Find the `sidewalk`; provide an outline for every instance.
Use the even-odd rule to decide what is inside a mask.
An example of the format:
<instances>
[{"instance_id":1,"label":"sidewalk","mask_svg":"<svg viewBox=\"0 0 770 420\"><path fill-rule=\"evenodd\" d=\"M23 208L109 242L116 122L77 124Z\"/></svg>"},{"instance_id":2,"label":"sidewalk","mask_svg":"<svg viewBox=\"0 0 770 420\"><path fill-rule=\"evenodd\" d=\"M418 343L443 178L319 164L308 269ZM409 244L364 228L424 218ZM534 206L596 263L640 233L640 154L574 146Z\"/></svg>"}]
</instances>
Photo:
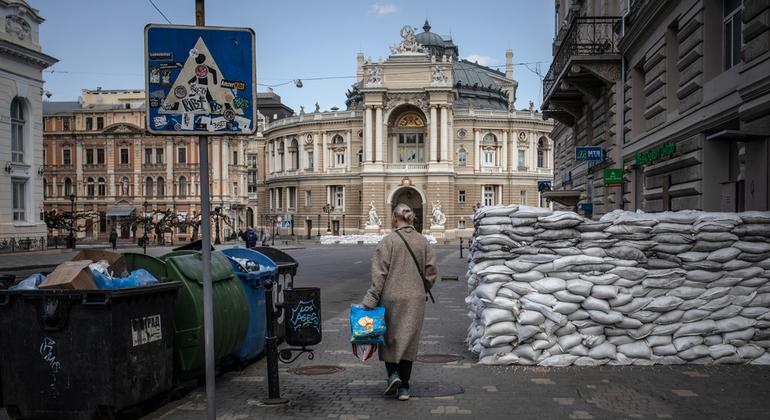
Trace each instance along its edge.
<instances>
[{"instance_id":1,"label":"sidewalk","mask_svg":"<svg viewBox=\"0 0 770 420\"><path fill-rule=\"evenodd\" d=\"M436 304L428 304L420 346L420 354L452 354L462 356L462 360L443 364L415 362L412 382L412 400L406 403L382 396L386 375L382 363L375 359L362 364L350 352L347 310L324 322L323 341L317 348L315 359L310 361L304 356L292 365L280 365L281 396L291 399L291 405L282 407L265 407L259 402L268 395L264 358L240 372L226 373L217 378L218 419L289 419L312 418L347 419L417 419L453 417L484 419L528 419L561 418L567 419L670 418L725 418L738 419L765 418L770 409L770 389L762 385L770 382L770 368L754 366L605 367L593 368L489 367L475 364L475 357L467 352L464 340L468 323L464 299L467 292L467 285L462 281L441 281L435 289ZM202 418L205 414L205 395L202 387L194 392L155 411L147 419L177 419ZM466 261L456 258L440 260L442 276L457 275L463 280ZM327 375L304 376L293 373L296 367L331 366L342 370ZM461 388L462 393L450 396L452 388Z\"/></svg>"}]
</instances>

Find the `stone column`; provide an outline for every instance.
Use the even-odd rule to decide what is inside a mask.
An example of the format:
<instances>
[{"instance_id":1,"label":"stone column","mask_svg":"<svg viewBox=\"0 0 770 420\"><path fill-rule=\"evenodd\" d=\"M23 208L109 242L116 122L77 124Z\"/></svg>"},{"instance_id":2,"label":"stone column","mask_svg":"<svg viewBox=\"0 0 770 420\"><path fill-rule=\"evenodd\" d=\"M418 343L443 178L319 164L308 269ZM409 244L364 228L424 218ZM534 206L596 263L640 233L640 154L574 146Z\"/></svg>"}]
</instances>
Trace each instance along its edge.
<instances>
[{"instance_id":1,"label":"stone column","mask_svg":"<svg viewBox=\"0 0 770 420\"><path fill-rule=\"evenodd\" d=\"M508 131L504 129L502 137L503 144L502 142L502 149L501 164L503 173L508 171Z\"/></svg>"},{"instance_id":2,"label":"stone column","mask_svg":"<svg viewBox=\"0 0 770 420\"><path fill-rule=\"evenodd\" d=\"M438 145L437 136L437 112L435 106L431 106L430 111L429 144L429 162L436 162L438 158L437 149L437 143Z\"/></svg>"},{"instance_id":3,"label":"stone column","mask_svg":"<svg viewBox=\"0 0 770 420\"><path fill-rule=\"evenodd\" d=\"M320 140L320 133L315 133L313 140L313 157L314 155L313 170L315 172L319 172L322 170L321 165L320 146L319 148Z\"/></svg>"},{"instance_id":4,"label":"stone column","mask_svg":"<svg viewBox=\"0 0 770 420\"><path fill-rule=\"evenodd\" d=\"M346 135L346 169L349 173L350 172L352 168L352 158L353 154L352 149L352 132L347 130Z\"/></svg>"},{"instance_id":5,"label":"stone column","mask_svg":"<svg viewBox=\"0 0 770 420\"><path fill-rule=\"evenodd\" d=\"M474 148L473 152L474 166L474 171L479 171L480 161L480 137L481 133L478 129L474 129Z\"/></svg>"},{"instance_id":6,"label":"stone column","mask_svg":"<svg viewBox=\"0 0 770 420\"><path fill-rule=\"evenodd\" d=\"M212 176L210 180L213 186L211 193L212 201L214 196L221 194L220 189L220 182L221 151L221 138L216 138L211 141L212 155L211 161L212 165ZM193 148L189 147L188 151ZM188 193L189 196L189 190Z\"/></svg>"},{"instance_id":7,"label":"stone column","mask_svg":"<svg viewBox=\"0 0 770 420\"><path fill-rule=\"evenodd\" d=\"M454 156L455 151L454 140L454 129L453 112L450 112L448 118L448 162L454 162Z\"/></svg>"},{"instance_id":8,"label":"stone column","mask_svg":"<svg viewBox=\"0 0 770 420\"><path fill-rule=\"evenodd\" d=\"M166 172L164 190L164 195L166 196L170 195L171 189L173 186L173 181L174 173L173 169L175 160L174 151L174 146L173 141L166 141L165 145L166 151Z\"/></svg>"},{"instance_id":9,"label":"stone column","mask_svg":"<svg viewBox=\"0 0 770 420\"><path fill-rule=\"evenodd\" d=\"M383 162L383 149L384 145L383 138L383 111L381 106L377 106L375 109L375 137L376 147L375 151L376 155L376 162Z\"/></svg>"},{"instance_id":10,"label":"stone column","mask_svg":"<svg viewBox=\"0 0 770 420\"><path fill-rule=\"evenodd\" d=\"M441 106L441 145L440 160L445 163L448 159L448 111L446 106Z\"/></svg>"},{"instance_id":11,"label":"stone column","mask_svg":"<svg viewBox=\"0 0 770 420\"><path fill-rule=\"evenodd\" d=\"M289 148L289 144L288 139L285 138L283 142L283 152L282 158L283 164L282 168L284 173L289 169L288 163Z\"/></svg>"},{"instance_id":12,"label":"stone column","mask_svg":"<svg viewBox=\"0 0 770 420\"><path fill-rule=\"evenodd\" d=\"M85 192L83 186L83 166L85 162L84 157L82 145L81 141L76 139L75 144L75 159L70 160L75 164L76 174L75 178L73 181L73 190L76 195L80 195L85 196Z\"/></svg>"},{"instance_id":13,"label":"stone column","mask_svg":"<svg viewBox=\"0 0 770 420\"><path fill-rule=\"evenodd\" d=\"M323 171L325 171L325 169L330 167L329 163L328 154L328 140L327 133L325 132L323 133L322 134L322 148L321 153L323 156L323 165L321 169Z\"/></svg>"},{"instance_id":14,"label":"stone column","mask_svg":"<svg viewBox=\"0 0 770 420\"><path fill-rule=\"evenodd\" d=\"M372 151L373 147L372 142L372 111L370 107L366 107L365 111L364 132L364 144L365 162L372 162L373 158L373 154Z\"/></svg>"}]
</instances>

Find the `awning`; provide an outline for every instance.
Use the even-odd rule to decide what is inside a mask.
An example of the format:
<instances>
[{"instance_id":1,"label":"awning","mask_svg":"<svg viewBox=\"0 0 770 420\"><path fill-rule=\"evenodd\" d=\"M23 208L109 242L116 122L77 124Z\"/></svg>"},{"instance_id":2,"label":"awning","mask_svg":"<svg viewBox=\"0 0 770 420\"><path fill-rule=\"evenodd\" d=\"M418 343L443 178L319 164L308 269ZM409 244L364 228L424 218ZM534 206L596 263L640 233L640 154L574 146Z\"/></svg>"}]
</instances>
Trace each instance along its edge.
<instances>
[{"instance_id":1,"label":"awning","mask_svg":"<svg viewBox=\"0 0 770 420\"><path fill-rule=\"evenodd\" d=\"M571 207L575 207L580 200L581 196L585 192L578 190L558 190L554 191L547 191L542 193L541 196L546 199L552 201L559 203L563 205Z\"/></svg>"},{"instance_id":2,"label":"awning","mask_svg":"<svg viewBox=\"0 0 770 420\"><path fill-rule=\"evenodd\" d=\"M106 216L109 217L113 216L118 217L122 217L129 216L133 214L135 210L135 208L131 206L121 205L111 207L108 211L107 209Z\"/></svg>"}]
</instances>

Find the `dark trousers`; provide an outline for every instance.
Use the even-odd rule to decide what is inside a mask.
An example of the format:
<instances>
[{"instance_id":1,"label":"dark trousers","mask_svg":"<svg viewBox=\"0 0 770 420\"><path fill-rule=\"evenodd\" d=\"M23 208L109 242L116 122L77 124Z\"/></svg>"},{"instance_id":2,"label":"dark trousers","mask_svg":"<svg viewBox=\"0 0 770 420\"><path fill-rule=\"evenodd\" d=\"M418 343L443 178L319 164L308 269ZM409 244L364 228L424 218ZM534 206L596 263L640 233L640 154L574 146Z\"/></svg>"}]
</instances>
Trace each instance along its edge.
<instances>
[{"instance_id":1,"label":"dark trousers","mask_svg":"<svg viewBox=\"0 0 770 420\"><path fill-rule=\"evenodd\" d=\"M111 241L112 249L115 250L116 250L116 241Z\"/></svg>"},{"instance_id":2,"label":"dark trousers","mask_svg":"<svg viewBox=\"0 0 770 420\"><path fill-rule=\"evenodd\" d=\"M412 361L406 360L402 360L398 363L385 363L388 376L390 376L395 373L398 373L398 375L401 380L401 387L409 389L409 382L411 374L412 368Z\"/></svg>"}]
</instances>

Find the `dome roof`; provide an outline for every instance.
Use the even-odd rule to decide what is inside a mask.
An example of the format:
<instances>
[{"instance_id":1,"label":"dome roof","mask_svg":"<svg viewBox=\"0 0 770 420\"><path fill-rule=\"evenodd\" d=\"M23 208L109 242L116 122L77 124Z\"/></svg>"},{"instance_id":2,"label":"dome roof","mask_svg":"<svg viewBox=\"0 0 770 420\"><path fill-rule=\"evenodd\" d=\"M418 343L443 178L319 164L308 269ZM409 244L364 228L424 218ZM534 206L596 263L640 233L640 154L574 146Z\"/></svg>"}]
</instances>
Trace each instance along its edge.
<instances>
[{"instance_id":1,"label":"dome roof","mask_svg":"<svg viewBox=\"0 0 770 420\"><path fill-rule=\"evenodd\" d=\"M424 46L429 54L440 58L444 55L451 57L458 57L458 47L450 40L445 40L439 35L430 31L431 27L426 18L423 28L424 32L416 34L415 38L418 43Z\"/></svg>"},{"instance_id":2,"label":"dome roof","mask_svg":"<svg viewBox=\"0 0 770 420\"><path fill-rule=\"evenodd\" d=\"M483 109L491 109L506 110L508 106L508 100L507 93L501 89L490 75L489 72L494 70L463 60L452 62L453 79L458 92L459 97L457 103L465 105L472 105L476 108Z\"/></svg>"}]
</instances>

